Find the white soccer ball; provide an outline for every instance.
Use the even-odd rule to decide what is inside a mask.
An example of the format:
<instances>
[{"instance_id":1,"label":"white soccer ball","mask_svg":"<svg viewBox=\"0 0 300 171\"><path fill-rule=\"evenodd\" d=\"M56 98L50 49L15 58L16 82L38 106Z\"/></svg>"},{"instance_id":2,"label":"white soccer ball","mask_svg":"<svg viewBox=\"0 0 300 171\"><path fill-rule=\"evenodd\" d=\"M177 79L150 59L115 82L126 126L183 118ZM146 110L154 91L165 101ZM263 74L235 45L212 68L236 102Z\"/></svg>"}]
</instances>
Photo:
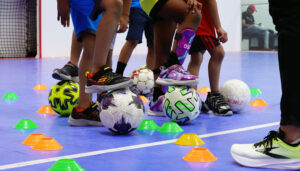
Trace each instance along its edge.
<instances>
[{"instance_id":1,"label":"white soccer ball","mask_svg":"<svg viewBox=\"0 0 300 171\"><path fill-rule=\"evenodd\" d=\"M249 88L247 84L240 80L234 79L232 80L227 81L221 86L220 91L220 93L224 96L227 102L231 108L234 113L238 113L242 111L250 102L251 97L251 93Z\"/></svg>"},{"instance_id":2,"label":"white soccer ball","mask_svg":"<svg viewBox=\"0 0 300 171\"><path fill-rule=\"evenodd\" d=\"M114 91L109 93L102 97L98 97L100 116L101 121L106 128L115 133L120 134L126 134L136 129L140 124L144 118L144 106L142 100L134 93L128 89L122 89Z\"/></svg>"},{"instance_id":3,"label":"white soccer ball","mask_svg":"<svg viewBox=\"0 0 300 171\"><path fill-rule=\"evenodd\" d=\"M140 94L147 95L152 93L154 85L154 76L153 72L150 69L144 68L143 67L133 71L130 76L130 77L133 81L133 85L131 88L135 93Z\"/></svg>"},{"instance_id":4,"label":"white soccer ball","mask_svg":"<svg viewBox=\"0 0 300 171\"><path fill-rule=\"evenodd\" d=\"M180 124L184 124L188 123L197 118L200 113L201 109L201 101L199 96L195 89L185 86L169 86L164 98L163 105L163 111L169 120L176 122Z\"/></svg>"}]
</instances>

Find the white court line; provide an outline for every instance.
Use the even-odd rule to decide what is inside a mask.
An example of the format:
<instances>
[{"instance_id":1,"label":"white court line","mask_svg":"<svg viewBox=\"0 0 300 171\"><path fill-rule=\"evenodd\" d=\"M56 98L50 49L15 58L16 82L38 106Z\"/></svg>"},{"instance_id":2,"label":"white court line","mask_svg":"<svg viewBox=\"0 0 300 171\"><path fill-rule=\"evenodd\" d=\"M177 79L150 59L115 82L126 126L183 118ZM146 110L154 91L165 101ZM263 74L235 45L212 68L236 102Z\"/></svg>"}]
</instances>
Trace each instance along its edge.
<instances>
[{"instance_id":1,"label":"white court line","mask_svg":"<svg viewBox=\"0 0 300 171\"><path fill-rule=\"evenodd\" d=\"M15 163L11 164L3 165L0 166L0 170L10 169L15 168L28 166L51 162L56 161L60 159L64 159L68 158L72 159L85 157L98 155L108 153L123 151L142 148L155 146L173 143L178 139L171 139L173 140L157 141L159 142L148 143L137 145L128 146L103 150L88 152L76 154L57 157L48 158L44 159L28 161L24 162ZM252 130L262 128L278 125L279 125L279 122L274 122L272 123L271 123L259 125L248 127L229 130L206 134L199 135L200 138L203 138L216 136L235 133L240 132Z\"/></svg>"}]
</instances>

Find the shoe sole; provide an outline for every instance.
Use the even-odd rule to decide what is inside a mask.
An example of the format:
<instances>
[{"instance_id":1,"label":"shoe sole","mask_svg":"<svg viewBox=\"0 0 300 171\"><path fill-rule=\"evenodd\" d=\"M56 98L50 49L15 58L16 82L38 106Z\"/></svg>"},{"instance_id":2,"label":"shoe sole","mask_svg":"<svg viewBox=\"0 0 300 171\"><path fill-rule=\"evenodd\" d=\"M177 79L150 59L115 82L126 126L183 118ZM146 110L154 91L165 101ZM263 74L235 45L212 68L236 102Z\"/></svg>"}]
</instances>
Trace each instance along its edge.
<instances>
[{"instance_id":1,"label":"shoe sole","mask_svg":"<svg viewBox=\"0 0 300 171\"><path fill-rule=\"evenodd\" d=\"M85 86L85 93L100 93L105 92L111 90L115 90L129 87L134 84L133 83L132 80L130 80L120 83L112 85L97 85Z\"/></svg>"},{"instance_id":2,"label":"shoe sole","mask_svg":"<svg viewBox=\"0 0 300 171\"><path fill-rule=\"evenodd\" d=\"M165 114L163 112L159 112L153 111L149 109L147 114L150 116L154 116L165 117Z\"/></svg>"},{"instance_id":3,"label":"shoe sole","mask_svg":"<svg viewBox=\"0 0 300 171\"><path fill-rule=\"evenodd\" d=\"M277 169L294 170L299 170L300 168L300 159L260 159L252 159L241 156L232 151L231 150L231 154L235 161L241 165L249 167L269 168L273 169Z\"/></svg>"},{"instance_id":4,"label":"shoe sole","mask_svg":"<svg viewBox=\"0 0 300 171\"><path fill-rule=\"evenodd\" d=\"M103 124L102 123L97 121L93 121L82 119L76 119L72 118L72 117L70 114L68 121L69 125L74 126L103 126Z\"/></svg>"},{"instance_id":5,"label":"shoe sole","mask_svg":"<svg viewBox=\"0 0 300 171\"><path fill-rule=\"evenodd\" d=\"M158 78L156 81L157 84L168 86L178 85L183 86L188 86L197 85L199 81L198 79L194 80L187 80L183 81L182 79L182 81L170 79L166 79Z\"/></svg>"},{"instance_id":6,"label":"shoe sole","mask_svg":"<svg viewBox=\"0 0 300 171\"><path fill-rule=\"evenodd\" d=\"M53 78L59 80L64 80L73 81L77 83L79 82L79 78L78 76L74 77L71 77L73 76L63 74L55 70L52 75Z\"/></svg>"}]
</instances>

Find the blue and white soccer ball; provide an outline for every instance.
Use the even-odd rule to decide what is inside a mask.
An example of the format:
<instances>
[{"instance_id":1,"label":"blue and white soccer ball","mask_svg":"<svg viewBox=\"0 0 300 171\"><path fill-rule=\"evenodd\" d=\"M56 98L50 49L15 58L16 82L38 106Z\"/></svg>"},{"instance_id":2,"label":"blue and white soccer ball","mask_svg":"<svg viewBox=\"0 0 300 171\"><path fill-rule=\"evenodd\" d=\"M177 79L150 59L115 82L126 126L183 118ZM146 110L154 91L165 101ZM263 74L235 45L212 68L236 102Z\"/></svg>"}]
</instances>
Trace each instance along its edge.
<instances>
[{"instance_id":1,"label":"blue and white soccer ball","mask_svg":"<svg viewBox=\"0 0 300 171\"><path fill-rule=\"evenodd\" d=\"M181 124L185 124L190 122L198 117L200 113L201 109L201 100L196 90L187 86L169 86L164 98L163 105L163 111L167 118L172 121Z\"/></svg>"},{"instance_id":2,"label":"blue and white soccer ball","mask_svg":"<svg viewBox=\"0 0 300 171\"><path fill-rule=\"evenodd\" d=\"M101 121L106 128L115 133L120 134L127 134L131 132L137 128L140 124L144 118L144 105L140 97L128 89L119 89L106 94L106 95L98 97L100 116Z\"/></svg>"}]
</instances>

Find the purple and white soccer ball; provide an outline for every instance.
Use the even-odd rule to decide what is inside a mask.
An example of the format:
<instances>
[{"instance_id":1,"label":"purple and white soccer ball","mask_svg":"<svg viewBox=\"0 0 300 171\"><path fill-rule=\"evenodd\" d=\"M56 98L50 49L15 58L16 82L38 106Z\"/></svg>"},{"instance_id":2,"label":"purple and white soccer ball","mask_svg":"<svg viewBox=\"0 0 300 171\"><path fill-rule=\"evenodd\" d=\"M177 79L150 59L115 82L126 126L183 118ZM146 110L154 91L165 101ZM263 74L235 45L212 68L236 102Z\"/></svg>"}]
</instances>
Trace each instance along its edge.
<instances>
[{"instance_id":1,"label":"purple and white soccer ball","mask_svg":"<svg viewBox=\"0 0 300 171\"><path fill-rule=\"evenodd\" d=\"M220 88L220 93L224 96L231 109L234 113L238 113L242 111L249 105L251 97L251 93L249 88L247 84L244 82L240 80L234 79L226 81Z\"/></svg>"},{"instance_id":2,"label":"purple and white soccer ball","mask_svg":"<svg viewBox=\"0 0 300 171\"><path fill-rule=\"evenodd\" d=\"M127 134L131 132L137 128L140 124L144 118L144 105L140 97L128 89L119 89L121 90L116 90L109 93L102 97L98 97L100 116L101 121L106 128L115 133L120 134Z\"/></svg>"}]
</instances>

